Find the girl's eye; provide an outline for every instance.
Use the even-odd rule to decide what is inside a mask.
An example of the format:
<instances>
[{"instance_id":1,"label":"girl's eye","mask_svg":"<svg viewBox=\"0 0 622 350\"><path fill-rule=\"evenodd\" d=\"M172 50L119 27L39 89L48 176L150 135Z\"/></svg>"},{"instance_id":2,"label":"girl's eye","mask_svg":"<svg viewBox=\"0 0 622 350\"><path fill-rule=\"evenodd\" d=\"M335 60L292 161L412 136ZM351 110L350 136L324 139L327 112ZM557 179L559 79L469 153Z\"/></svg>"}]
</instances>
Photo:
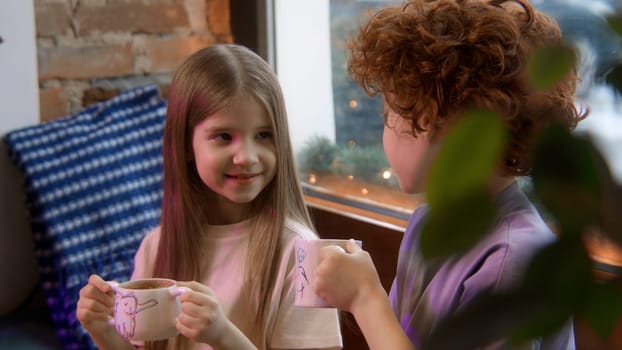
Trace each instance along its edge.
<instances>
[{"instance_id":1,"label":"girl's eye","mask_svg":"<svg viewBox=\"0 0 622 350\"><path fill-rule=\"evenodd\" d=\"M226 133L217 133L219 134L215 134L209 137L210 140L221 141L231 141L232 138L230 134Z\"/></svg>"},{"instance_id":2,"label":"girl's eye","mask_svg":"<svg viewBox=\"0 0 622 350\"><path fill-rule=\"evenodd\" d=\"M263 132L259 132L257 136L260 139L271 139L273 135L271 131L261 131Z\"/></svg>"}]
</instances>

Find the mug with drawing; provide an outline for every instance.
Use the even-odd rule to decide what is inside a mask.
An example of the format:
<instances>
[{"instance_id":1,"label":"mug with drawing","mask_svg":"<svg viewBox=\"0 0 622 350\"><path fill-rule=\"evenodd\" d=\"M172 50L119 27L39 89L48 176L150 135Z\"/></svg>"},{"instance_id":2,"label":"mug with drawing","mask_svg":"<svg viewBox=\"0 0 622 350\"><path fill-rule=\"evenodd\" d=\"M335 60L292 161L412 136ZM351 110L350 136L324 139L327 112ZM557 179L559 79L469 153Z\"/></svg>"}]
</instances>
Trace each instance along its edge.
<instances>
[{"instance_id":1,"label":"mug with drawing","mask_svg":"<svg viewBox=\"0 0 622 350\"><path fill-rule=\"evenodd\" d=\"M299 239L295 239L294 245L296 264L295 287L296 288L295 301L295 305L301 307L312 307L327 308L334 307L314 293L313 284L315 276L315 270L320 261L320 249L326 246L335 245L345 249L346 245L349 240L341 239L315 239L311 240ZM354 242L360 247L362 247L362 243L359 239Z\"/></svg>"},{"instance_id":2,"label":"mug with drawing","mask_svg":"<svg viewBox=\"0 0 622 350\"><path fill-rule=\"evenodd\" d=\"M166 339L178 334L176 327L176 319L180 312L181 307L178 297L188 289L176 286L176 281L162 278L148 278L128 281L121 283L109 282L113 289L115 297L114 316L111 321L120 335L126 339L140 341L150 341Z\"/></svg>"}]
</instances>

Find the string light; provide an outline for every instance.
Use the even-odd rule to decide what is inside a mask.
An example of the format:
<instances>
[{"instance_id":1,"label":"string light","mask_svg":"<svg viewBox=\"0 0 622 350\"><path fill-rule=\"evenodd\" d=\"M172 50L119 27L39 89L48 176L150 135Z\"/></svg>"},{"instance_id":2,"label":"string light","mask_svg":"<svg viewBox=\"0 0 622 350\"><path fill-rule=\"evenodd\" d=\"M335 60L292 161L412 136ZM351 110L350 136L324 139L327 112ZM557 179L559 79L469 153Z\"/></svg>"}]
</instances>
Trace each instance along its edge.
<instances>
[{"instance_id":1,"label":"string light","mask_svg":"<svg viewBox=\"0 0 622 350\"><path fill-rule=\"evenodd\" d=\"M353 99L349 101L349 107L352 109L354 109L358 107L358 101Z\"/></svg>"},{"instance_id":2,"label":"string light","mask_svg":"<svg viewBox=\"0 0 622 350\"><path fill-rule=\"evenodd\" d=\"M390 169L386 169L386 171L385 169L382 175L382 177L386 180L390 179L392 176L392 171Z\"/></svg>"},{"instance_id":3,"label":"string light","mask_svg":"<svg viewBox=\"0 0 622 350\"><path fill-rule=\"evenodd\" d=\"M317 179L315 174L310 174L309 177L309 183L314 184L317 182Z\"/></svg>"},{"instance_id":4,"label":"string light","mask_svg":"<svg viewBox=\"0 0 622 350\"><path fill-rule=\"evenodd\" d=\"M367 188L363 188L362 187L361 192L363 195L368 195L369 192Z\"/></svg>"},{"instance_id":5,"label":"string light","mask_svg":"<svg viewBox=\"0 0 622 350\"><path fill-rule=\"evenodd\" d=\"M347 176L348 180L352 181L354 178L354 176L353 175L349 175Z\"/></svg>"}]
</instances>

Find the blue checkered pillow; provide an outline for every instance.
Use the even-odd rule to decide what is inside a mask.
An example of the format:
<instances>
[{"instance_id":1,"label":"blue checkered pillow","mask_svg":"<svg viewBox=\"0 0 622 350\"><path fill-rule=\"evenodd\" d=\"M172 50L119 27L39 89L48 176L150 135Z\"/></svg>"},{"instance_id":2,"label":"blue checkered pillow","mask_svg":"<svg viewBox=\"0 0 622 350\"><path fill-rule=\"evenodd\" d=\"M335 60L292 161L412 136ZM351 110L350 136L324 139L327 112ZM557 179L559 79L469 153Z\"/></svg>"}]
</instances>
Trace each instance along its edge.
<instances>
[{"instance_id":1,"label":"blue checkered pillow","mask_svg":"<svg viewBox=\"0 0 622 350\"><path fill-rule=\"evenodd\" d=\"M96 348L75 317L76 305L81 287L86 284L90 274L96 273L108 280L125 280L130 277L133 267L133 257L143 236L159 222L162 193L162 136L166 110L166 105L155 85L149 85L124 92L110 100L92 105L75 115L10 132L5 139L12 159L23 173L31 218L31 225L39 267L41 281L58 335L67 349Z\"/></svg>"}]
</instances>

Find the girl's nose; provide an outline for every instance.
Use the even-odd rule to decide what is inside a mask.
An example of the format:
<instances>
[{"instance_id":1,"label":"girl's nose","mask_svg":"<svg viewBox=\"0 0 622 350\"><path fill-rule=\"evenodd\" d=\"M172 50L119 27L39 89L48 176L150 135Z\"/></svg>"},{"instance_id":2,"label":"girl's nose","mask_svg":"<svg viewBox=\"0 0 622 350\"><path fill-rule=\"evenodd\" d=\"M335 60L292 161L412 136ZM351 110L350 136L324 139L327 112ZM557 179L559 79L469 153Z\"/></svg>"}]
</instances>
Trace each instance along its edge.
<instances>
[{"instance_id":1,"label":"girl's nose","mask_svg":"<svg viewBox=\"0 0 622 350\"><path fill-rule=\"evenodd\" d=\"M237 165L241 165L252 164L258 162L258 158L256 145L252 142L241 142L238 146L235 152L233 159L233 163Z\"/></svg>"}]
</instances>

